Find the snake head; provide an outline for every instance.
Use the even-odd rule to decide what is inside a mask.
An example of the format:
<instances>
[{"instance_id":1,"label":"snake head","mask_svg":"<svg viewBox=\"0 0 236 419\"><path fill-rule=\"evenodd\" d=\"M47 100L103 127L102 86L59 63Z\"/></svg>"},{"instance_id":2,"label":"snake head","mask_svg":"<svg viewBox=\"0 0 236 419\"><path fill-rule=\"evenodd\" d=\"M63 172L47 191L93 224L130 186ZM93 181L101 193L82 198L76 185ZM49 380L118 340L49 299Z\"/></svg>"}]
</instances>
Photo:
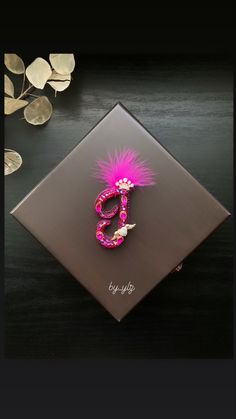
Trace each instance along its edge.
<instances>
[{"instance_id":1,"label":"snake head","mask_svg":"<svg viewBox=\"0 0 236 419\"><path fill-rule=\"evenodd\" d=\"M128 232L128 230L129 230L134 228L136 224L126 224L126 225L120 228L116 231L115 232L112 238L114 240L121 236L123 237L127 236Z\"/></svg>"},{"instance_id":2,"label":"snake head","mask_svg":"<svg viewBox=\"0 0 236 419\"><path fill-rule=\"evenodd\" d=\"M137 225L135 224L127 224L124 226L128 229L126 230L130 230L132 229Z\"/></svg>"}]
</instances>

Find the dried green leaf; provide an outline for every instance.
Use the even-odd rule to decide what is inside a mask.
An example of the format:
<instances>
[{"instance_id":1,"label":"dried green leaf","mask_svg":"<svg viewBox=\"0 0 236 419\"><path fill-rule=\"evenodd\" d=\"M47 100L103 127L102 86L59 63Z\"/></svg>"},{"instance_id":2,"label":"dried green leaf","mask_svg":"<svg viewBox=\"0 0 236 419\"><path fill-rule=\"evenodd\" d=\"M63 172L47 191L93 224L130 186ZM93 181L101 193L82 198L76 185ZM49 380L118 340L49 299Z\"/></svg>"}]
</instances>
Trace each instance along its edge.
<instances>
[{"instance_id":1,"label":"dried green leaf","mask_svg":"<svg viewBox=\"0 0 236 419\"><path fill-rule=\"evenodd\" d=\"M51 76L52 72L51 68L47 61L40 57L37 57L26 69L26 75L31 84L35 87L39 89L43 89L46 83L50 76Z\"/></svg>"},{"instance_id":2,"label":"dried green leaf","mask_svg":"<svg viewBox=\"0 0 236 419\"><path fill-rule=\"evenodd\" d=\"M4 62L8 70L15 74L20 74L24 73L25 69L25 67L24 63L20 57L18 55L14 54L4 54Z\"/></svg>"},{"instance_id":3,"label":"dried green leaf","mask_svg":"<svg viewBox=\"0 0 236 419\"><path fill-rule=\"evenodd\" d=\"M52 74L47 83L56 91L63 91L70 85L71 79L71 74L63 75L57 73L57 72L53 70Z\"/></svg>"},{"instance_id":4,"label":"dried green leaf","mask_svg":"<svg viewBox=\"0 0 236 419\"><path fill-rule=\"evenodd\" d=\"M22 164L22 159L20 155L20 154L13 150L9 149L5 149L4 154L4 175L8 175L14 172L19 169Z\"/></svg>"},{"instance_id":5,"label":"dried green leaf","mask_svg":"<svg viewBox=\"0 0 236 419\"><path fill-rule=\"evenodd\" d=\"M50 102L46 96L40 96L29 104L24 110L24 115L27 122L34 125L41 125L48 121L50 118L52 114L52 106Z\"/></svg>"},{"instance_id":6,"label":"dried green leaf","mask_svg":"<svg viewBox=\"0 0 236 419\"><path fill-rule=\"evenodd\" d=\"M75 65L74 54L50 54L49 57L50 63L57 73L64 75L71 74L69 73L73 72Z\"/></svg>"},{"instance_id":7,"label":"dried green leaf","mask_svg":"<svg viewBox=\"0 0 236 419\"><path fill-rule=\"evenodd\" d=\"M24 107L28 104L28 101L20 99L17 99L6 97L4 99L4 111L5 115L9 115L20 109Z\"/></svg>"},{"instance_id":8,"label":"dried green leaf","mask_svg":"<svg viewBox=\"0 0 236 419\"><path fill-rule=\"evenodd\" d=\"M8 76L6 75L4 75L4 91L6 95L7 93L7 95L12 97L13 99L14 97L14 86L12 82Z\"/></svg>"}]
</instances>

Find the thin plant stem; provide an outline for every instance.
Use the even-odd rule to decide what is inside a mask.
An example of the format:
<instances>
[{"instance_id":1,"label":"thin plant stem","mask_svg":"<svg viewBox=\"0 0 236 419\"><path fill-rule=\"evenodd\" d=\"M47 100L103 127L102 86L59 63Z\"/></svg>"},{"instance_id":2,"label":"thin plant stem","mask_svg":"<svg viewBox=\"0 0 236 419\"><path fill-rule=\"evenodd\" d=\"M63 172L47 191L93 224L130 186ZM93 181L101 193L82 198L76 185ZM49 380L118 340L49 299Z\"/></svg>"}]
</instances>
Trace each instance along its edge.
<instances>
[{"instance_id":1,"label":"thin plant stem","mask_svg":"<svg viewBox=\"0 0 236 419\"><path fill-rule=\"evenodd\" d=\"M29 96L36 97L36 98L40 97L40 95L36 95L34 94L28 93Z\"/></svg>"},{"instance_id":2,"label":"thin plant stem","mask_svg":"<svg viewBox=\"0 0 236 419\"><path fill-rule=\"evenodd\" d=\"M19 94L22 94L24 89L25 81L25 72L24 72L22 84L21 93Z\"/></svg>"},{"instance_id":3,"label":"thin plant stem","mask_svg":"<svg viewBox=\"0 0 236 419\"><path fill-rule=\"evenodd\" d=\"M20 99L25 96L28 92L33 86L34 85L30 85L26 90L19 95L17 99Z\"/></svg>"}]
</instances>

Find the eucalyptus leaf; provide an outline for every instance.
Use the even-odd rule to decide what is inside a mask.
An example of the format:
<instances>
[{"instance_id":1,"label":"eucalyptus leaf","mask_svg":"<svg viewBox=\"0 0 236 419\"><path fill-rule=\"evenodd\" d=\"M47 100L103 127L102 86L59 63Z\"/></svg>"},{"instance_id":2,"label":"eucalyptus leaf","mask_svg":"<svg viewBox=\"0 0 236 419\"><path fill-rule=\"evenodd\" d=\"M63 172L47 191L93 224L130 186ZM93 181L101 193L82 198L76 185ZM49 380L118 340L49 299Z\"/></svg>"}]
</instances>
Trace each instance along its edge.
<instances>
[{"instance_id":1,"label":"eucalyptus leaf","mask_svg":"<svg viewBox=\"0 0 236 419\"><path fill-rule=\"evenodd\" d=\"M30 83L35 87L39 89L43 89L46 83L50 76L51 76L52 72L51 68L47 61L40 57L37 57L26 69L26 75Z\"/></svg>"},{"instance_id":2,"label":"eucalyptus leaf","mask_svg":"<svg viewBox=\"0 0 236 419\"><path fill-rule=\"evenodd\" d=\"M5 149L4 154L4 175L8 175L14 172L19 169L22 164L22 159L20 155L20 154L13 150L9 149Z\"/></svg>"},{"instance_id":3,"label":"eucalyptus leaf","mask_svg":"<svg viewBox=\"0 0 236 419\"><path fill-rule=\"evenodd\" d=\"M6 54L8 53L4 54L4 62L8 70L15 74L20 74L24 73L25 69L25 67L24 63L20 57L18 55L14 54Z\"/></svg>"},{"instance_id":4,"label":"eucalyptus leaf","mask_svg":"<svg viewBox=\"0 0 236 419\"><path fill-rule=\"evenodd\" d=\"M69 73L73 72L75 65L74 54L50 54L49 57L50 63L57 73L64 75L71 74Z\"/></svg>"},{"instance_id":5,"label":"eucalyptus leaf","mask_svg":"<svg viewBox=\"0 0 236 419\"><path fill-rule=\"evenodd\" d=\"M17 99L6 97L4 99L4 111L5 115L9 115L22 108L28 105L28 101L20 99Z\"/></svg>"},{"instance_id":6,"label":"eucalyptus leaf","mask_svg":"<svg viewBox=\"0 0 236 419\"><path fill-rule=\"evenodd\" d=\"M59 74L54 70L53 70L52 74L47 83L56 91L63 91L70 85L71 79L71 74L64 75L60 74Z\"/></svg>"},{"instance_id":7,"label":"eucalyptus leaf","mask_svg":"<svg viewBox=\"0 0 236 419\"><path fill-rule=\"evenodd\" d=\"M4 78L4 91L6 95L7 93L7 95L12 97L13 99L14 97L14 87L13 83L7 75L5 73Z\"/></svg>"},{"instance_id":8,"label":"eucalyptus leaf","mask_svg":"<svg viewBox=\"0 0 236 419\"><path fill-rule=\"evenodd\" d=\"M29 104L24 110L24 116L27 122L33 125L41 125L43 124L49 120L52 114L52 106L50 102L46 96L40 96Z\"/></svg>"}]
</instances>

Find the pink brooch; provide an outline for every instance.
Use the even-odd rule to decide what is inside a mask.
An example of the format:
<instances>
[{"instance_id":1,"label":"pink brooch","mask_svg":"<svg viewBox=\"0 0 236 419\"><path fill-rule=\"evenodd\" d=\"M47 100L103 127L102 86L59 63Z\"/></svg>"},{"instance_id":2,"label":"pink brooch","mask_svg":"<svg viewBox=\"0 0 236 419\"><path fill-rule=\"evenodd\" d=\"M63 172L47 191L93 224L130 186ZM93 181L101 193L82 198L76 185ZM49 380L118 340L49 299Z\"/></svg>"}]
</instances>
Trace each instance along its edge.
<instances>
[{"instance_id":1,"label":"pink brooch","mask_svg":"<svg viewBox=\"0 0 236 419\"><path fill-rule=\"evenodd\" d=\"M128 224L128 213L130 193L136 186L148 186L154 184L154 172L147 166L146 162L140 159L139 154L134 150L130 149L126 149L119 152L114 152L114 154L108 153L108 161L98 160L97 165L96 178L107 184L107 188L98 195L95 202L95 208L96 212L101 219L97 224L96 229L96 237L100 244L107 248L116 248L122 244L129 231L135 227L135 224ZM104 229L111 224L111 219L119 212L118 229L114 232L113 236L105 235ZM120 198L119 205L116 204L111 210L104 210L103 207L106 201L117 196Z\"/></svg>"}]
</instances>

